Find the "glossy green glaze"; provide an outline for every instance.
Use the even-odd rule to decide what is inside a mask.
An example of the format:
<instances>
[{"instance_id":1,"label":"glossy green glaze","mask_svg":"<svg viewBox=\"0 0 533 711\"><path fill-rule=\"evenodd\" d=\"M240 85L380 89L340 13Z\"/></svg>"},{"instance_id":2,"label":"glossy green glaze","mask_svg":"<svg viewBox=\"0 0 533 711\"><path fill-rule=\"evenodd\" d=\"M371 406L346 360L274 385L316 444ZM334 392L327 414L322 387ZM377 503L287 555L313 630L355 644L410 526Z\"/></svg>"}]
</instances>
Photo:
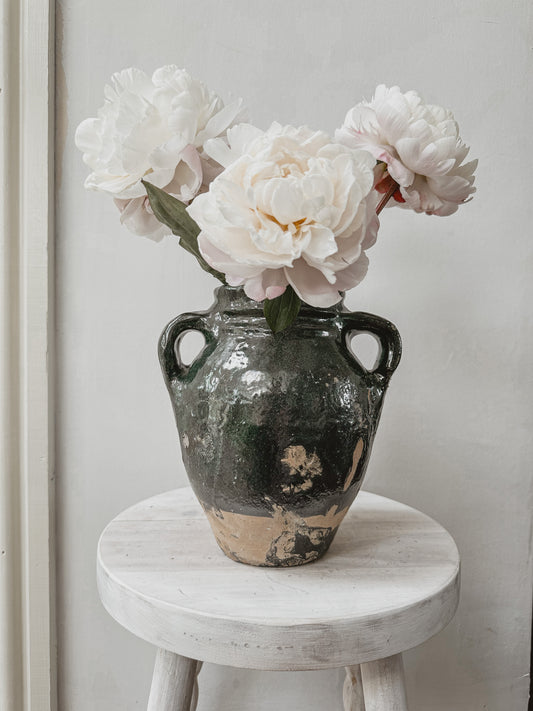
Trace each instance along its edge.
<instances>
[{"instance_id":1,"label":"glossy green glaze","mask_svg":"<svg viewBox=\"0 0 533 711\"><path fill-rule=\"evenodd\" d=\"M343 517L358 492L367 465L388 382L399 362L401 351L400 335L391 323L372 314L344 312L342 303L323 310L304 305L293 326L275 335L270 332L262 312L262 305L248 299L240 288L221 287L216 290L216 302L208 312L183 314L169 324L161 336L159 353L179 432L184 463L194 490L206 512L221 548L233 559L257 565L296 565L316 559L327 550ZM352 354L348 343L352 334L369 331L380 341L381 349L376 368L369 373ZM179 353L179 340L190 329L202 332L206 345L191 365L183 365Z\"/></svg>"}]
</instances>

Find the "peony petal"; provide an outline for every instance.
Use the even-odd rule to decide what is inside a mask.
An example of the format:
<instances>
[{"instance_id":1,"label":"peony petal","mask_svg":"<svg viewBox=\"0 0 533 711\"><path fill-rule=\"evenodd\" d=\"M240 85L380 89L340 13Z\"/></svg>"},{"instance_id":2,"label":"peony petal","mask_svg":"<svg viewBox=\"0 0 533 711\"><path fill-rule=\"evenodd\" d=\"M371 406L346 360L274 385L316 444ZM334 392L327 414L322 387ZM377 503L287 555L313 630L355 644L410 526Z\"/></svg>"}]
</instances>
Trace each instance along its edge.
<instances>
[{"instance_id":1,"label":"peony petal","mask_svg":"<svg viewBox=\"0 0 533 711\"><path fill-rule=\"evenodd\" d=\"M358 285L363 280L367 273L369 264L368 256L363 252L357 261L340 271L336 275L337 279L336 286L340 291L346 291Z\"/></svg>"},{"instance_id":2,"label":"peony petal","mask_svg":"<svg viewBox=\"0 0 533 711\"><path fill-rule=\"evenodd\" d=\"M130 201L145 197L145 191L140 181L145 177L152 183L184 201L191 201L201 188L204 175L201 156L203 136L221 134L242 112L242 101L238 101L225 108L220 98L199 81L194 79L184 70L170 64L155 71L151 79L142 71L130 68L113 75L110 84L104 88L105 102L98 112L98 117L82 122L76 132L76 144L84 154L83 159L92 171L85 182L86 187L110 193L119 201ZM128 208L121 202L124 222L130 222L135 230L143 230L145 217L128 203ZM206 183L218 172L206 158Z\"/></svg>"},{"instance_id":3,"label":"peony petal","mask_svg":"<svg viewBox=\"0 0 533 711\"><path fill-rule=\"evenodd\" d=\"M299 297L306 303L312 306L319 307L326 307L331 306L340 301L342 297L335 285L332 285L321 272L310 266L302 259L295 261L291 268L285 268L284 272L287 279Z\"/></svg>"},{"instance_id":4,"label":"peony petal","mask_svg":"<svg viewBox=\"0 0 533 711\"><path fill-rule=\"evenodd\" d=\"M256 140L264 136L264 132L260 129L250 124L245 123L241 123L229 129L227 133L228 141L233 150L239 155L243 155L249 151Z\"/></svg>"},{"instance_id":5,"label":"peony petal","mask_svg":"<svg viewBox=\"0 0 533 711\"><path fill-rule=\"evenodd\" d=\"M165 236L170 234L170 230L159 222L152 213L148 211L148 205L145 197L142 197L129 200L114 199L115 204L119 209L121 213L120 221L127 227L129 231L137 235L149 237L155 241L159 241Z\"/></svg>"},{"instance_id":6,"label":"peony petal","mask_svg":"<svg viewBox=\"0 0 533 711\"><path fill-rule=\"evenodd\" d=\"M202 146L207 140L215 138L224 132L237 120L241 117L244 112L244 106L242 98L224 107L209 120L205 128L197 134L195 141L195 146Z\"/></svg>"},{"instance_id":7,"label":"peony petal","mask_svg":"<svg viewBox=\"0 0 533 711\"><path fill-rule=\"evenodd\" d=\"M237 262L228 255L218 248L210 241L209 237L205 232L201 232L198 237L198 244L200 252L209 265L231 278L239 280L243 283L244 279L259 276L263 270L262 267L241 264Z\"/></svg>"},{"instance_id":8,"label":"peony petal","mask_svg":"<svg viewBox=\"0 0 533 711\"><path fill-rule=\"evenodd\" d=\"M100 127L101 123L100 119L94 118L90 118L81 122L77 128L75 134L75 144L78 149L84 153L83 159L86 164L91 165L90 161L98 154L102 146L102 142L100 134Z\"/></svg>"},{"instance_id":9,"label":"peony petal","mask_svg":"<svg viewBox=\"0 0 533 711\"><path fill-rule=\"evenodd\" d=\"M268 188L267 199L262 205L258 204L259 208L268 213L270 209L270 212L276 221L282 225L288 225L303 219L306 217L303 207L304 200L300 184L297 179L283 178L271 180L267 183Z\"/></svg>"},{"instance_id":10,"label":"peony petal","mask_svg":"<svg viewBox=\"0 0 533 711\"><path fill-rule=\"evenodd\" d=\"M416 92L412 91L403 94L398 87L389 88L379 85L371 102L362 102L348 111L344 124L336 133L336 140L349 146L364 146L376 159L385 163L390 176L398 183L405 205L418 212L441 215L449 214L453 211L448 202L462 203L473 191L473 165L465 169L461 165L468 152L468 147L460 140L458 127L451 112L439 106L424 104Z\"/></svg>"},{"instance_id":11,"label":"peony petal","mask_svg":"<svg viewBox=\"0 0 533 711\"><path fill-rule=\"evenodd\" d=\"M406 190L402 189L402 194L405 198L406 204L417 212L424 212L427 214L435 214L439 209L443 207L443 203L440 199L431 189L425 177L417 176L412 186Z\"/></svg>"},{"instance_id":12,"label":"peony petal","mask_svg":"<svg viewBox=\"0 0 533 711\"><path fill-rule=\"evenodd\" d=\"M338 249L334 233L327 227L319 225L311 225L307 228L310 236L310 240L305 249L305 256L317 261L321 262L331 255L336 253Z\"/></svg>"},{"instance_id":13,"label":"peony petal","mask_svg":"<svg viewBox=\"0 0 533 711\"><path fill-rule=\"evenodd\" d=\"M153 87L149 78L144 71L134 68L128 68L113 74L111 78L111 85L104 86L104 95L111 104L127 92L149 97L153 95Z\"/></svg>"},{"instance_id":14,"label":"peony petal","mask_svg":"<svg viewBox=\"0 0 533 711\"><path fill-rule=\"evenodd\" d=\"M224 171L213 180L207 193L197 196L187 209L202 231L199 240L200 248L209 264L223 272L229 284L242 284L247 294L254 299L274 298L283 292L289 281L304 301L316 306L327 306L338 302L340 298L336 275L361 258L363 241L369 246L373 243L379 222L375 214L377 195L373 189L375 160L367 151L355 150L331 141L325 133L304 127L282 126L274 122L266 132L247 125L239 125L228 130L228 145L218 138L207 142L205 151L228 164ZM362 278L364 258L354 272L345 274L354 282Z\"/></svg>"},{"instance_id":15,"label":"peony petal","mask_svg":"<svg viewBox=\"0 0 533 711\"><path fill-rule=\"evenodd\" d=\"M207 155L222 166L227 167L237 158L237 154L231 150L231 149L223 139L210 139L204 144L204 149Z\"/></svg>"},{"instance_id":16,"label":"peony petal","mask_svg":"<svg viewBox=\"0 0 533 711\"><path fill-rule=\"evenodd\" d=\"M276 298L285 292L288 282L285 276L283 269L267 269L257 276L246 280L244 286L245 293L251 298L256 301L263 301L265 298L272 299Z\"/></svg>"},{"instance_id":17,"label":"peony petal","mask_svg":"<svg viewBox=\"0 0 533 711\"><path fill-rule=\"evenodd\" d=\"M179 199L184 202L188 202L196 196L202 184L203 174L201 161L197 151L192 145L188 145L181 153L181 159L175 169L174 175L171 181L165 186L165 190Z\"/></svg>"}]
</instances>

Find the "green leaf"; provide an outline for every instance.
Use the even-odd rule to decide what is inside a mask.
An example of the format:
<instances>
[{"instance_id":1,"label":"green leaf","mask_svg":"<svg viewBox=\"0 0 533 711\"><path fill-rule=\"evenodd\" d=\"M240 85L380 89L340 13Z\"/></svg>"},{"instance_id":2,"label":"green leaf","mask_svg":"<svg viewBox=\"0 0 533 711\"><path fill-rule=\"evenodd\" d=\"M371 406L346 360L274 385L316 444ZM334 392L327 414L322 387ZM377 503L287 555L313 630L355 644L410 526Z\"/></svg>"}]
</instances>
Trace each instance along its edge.
<instances>
[{"instance_id":1,"label":"green leaf","mask_svg":"<svg viewBox=\"0 0 533 711\"><path fill-rule=\"evenodd\" d=\"M273 333L277 333L282 331L292 324L300 311L301 303L300 299L291 286L288 286L283 294L273 300L265 299L264 304L264 315Z\"/></svg>"},{"instance_id":2,"label":"green leaf","mask_svg":"<svg viewBox=\"0 0 533 711\"><path fill-rule=\"evenodd\" d=\"M180 237L179 244L196 258L202 268L224 284L226 283L224 275L211 267L203 258L198 247L198 236L201 230L197 223L193 220L186 210L185 204L161 189L142 179L142 183L146 189L152 211L157 219L168 227L172 233Z\"/></svg>"}]
</instances>

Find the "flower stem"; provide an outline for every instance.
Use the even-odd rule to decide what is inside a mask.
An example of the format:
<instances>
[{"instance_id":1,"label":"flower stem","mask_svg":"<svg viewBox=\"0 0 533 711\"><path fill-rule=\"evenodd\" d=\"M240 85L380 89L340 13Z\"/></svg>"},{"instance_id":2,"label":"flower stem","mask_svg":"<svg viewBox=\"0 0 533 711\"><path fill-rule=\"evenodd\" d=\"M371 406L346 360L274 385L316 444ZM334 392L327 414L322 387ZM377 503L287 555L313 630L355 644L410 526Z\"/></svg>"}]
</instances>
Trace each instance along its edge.
<instances>
[{"instance_id":1,"label":"flower stem","mask_svg":"<svg viewBox=\"0 0 533 711\"><path fill-rule=\"evenodd\" d=\"M387 204L394 194L398 188L398 184L394 181L389 189L385 194L379 203L376 210L376 214L379 215L380 213Z\"/></svg>"}]
</instances>

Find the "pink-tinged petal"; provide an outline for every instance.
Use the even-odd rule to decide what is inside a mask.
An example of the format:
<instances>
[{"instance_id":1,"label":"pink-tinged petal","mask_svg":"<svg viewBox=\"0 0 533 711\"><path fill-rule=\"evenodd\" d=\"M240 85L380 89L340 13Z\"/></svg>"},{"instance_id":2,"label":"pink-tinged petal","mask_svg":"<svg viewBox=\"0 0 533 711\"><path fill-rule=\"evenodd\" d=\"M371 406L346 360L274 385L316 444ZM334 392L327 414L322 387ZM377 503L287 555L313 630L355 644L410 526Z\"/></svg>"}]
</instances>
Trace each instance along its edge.
<instances>
[{"instance_id":1,"label":"pink-tinged petal","mask_svg":"<svg viewBox=\"0 0 533 711\"><path fill-rule=\"evenodd\" d=\"M365 277L368 271L369 261L365 253L362 253L358 260L341 271L336 273L337 280L335 286L340 291L346 291L358 285Z\"/></svg>"},{"instance_id":2,"label":"pink-tinged petal","mask_svg":"<svg viewBox=\"0 0 533 711\"><path fill-rule=\"evenodd\" d=\"M319 307L327 307L339 302L342 298L336 286L331 284L321 272L310 266L302 259L295 261L292 267L284 270L286 278L291 285L298 296L306 303L312 306Z\"/></svg>"},{"instance_id":3,"label":"pink-tinged petal","mask_svg":"<svg viewBox=\"0 0 533 711\"><path fill-rule=\"evenodd\" d=\"M273 270L269 269L263 271L259 276L246 279L244 286L245 293L251 298L256 301L263 301L265 298L272 299L276 298L285 292L288 284L287 280L282 269Z\"/></svg>"},{"instance_id":4,"label":"pink-tinged petal","mask_svg":"<svg viewBox=\"0 0 533 711\"><path fill-rule=\"evenodd\" d=\"M440 208L436 210L433 214L439 216L448 216L455 213L458 209L458 204L451 202L444 202Z\"/></svg>"},{"instance_id":5,"label":"pink-tinged petal","mask_svg":"<svg viewBox=\"0 0 533 711\"><path fill-rule=\"evenodd\" d=\"M114 203L119 208L121 214L120 219L121 223L125 225L129 231L136 235L149 237L155 241L159 241L166 235L170 234L170 230L160 223L149 209L149 205L146 197L138 198L127 200L114 199Z\"/></svg>"},{"instance_id":6,"label":"pink-tinged petal","mask_svg":"<svg viewBox=\"0 0 533 711\"><path fill-rule=\"evenodd\" d=\"M401 186L407 187L414 182L416 175L417 174L412 171L400 160L390 155L386 161L389 173L394 180Z\"/></svg>"},{"instance_id":7,"label":"pink-tinged petal","mask_svg":"<svg viewBox=\"0 0 533 711\"><path fill-rule=\"evenodd\" d=\"M275 123L264 133L249 126L236 126L228 131L229 151L233 154L225 170L211 183L209 191L196 197L187 209L202 231L198 242L207 262L224 273L229 284L242 284L247 294L256 300L274 298L283 293L289 281L303 300L314 306L328 306L340 300L336 274L361 257L361 242L373 243L378 223L375 213L376 201L373 190L375 159L365 150L356 150L332 143L326 134L303 127L282 126ZM213 146L227 150L221 142L215 140L207 145L208 152Z\"/></svg>"},{"instance_id":8,"label":"pink-tinged petal","mask_svg":"<svg viewBox=\"0 0 533 711\"><path fill-rule=\"evenodd\" d=\"M266 297L266 293L262 283L261 275L244 281L244 291L247 296L251 299L255 301L259 302L263 301Z\"/></svg>"},{"instance_id":9,"label":"pink-tinged petal","mask_svg":"<svg viewBox=\"0 0 533 711\"><path fill-rule=\"evenodd\" d=\"M473 183L475 179L473 174L476 169L478 164L478 160L476 159L456 168L451 172L455 175L459 175L464 178L468 179L471 184Z\"/></svg>"},{"instance_id":10,"label":"pink-tinged petal","mask_svg":"<svg viewBox=\"0 0 533 711\"><path fill-rule=\"evenodd\" d=\"M286 291L287 285L283 286L277 286L273 285L266 288L266 298L272 300L282 295Z\"/></svg>"},{"instance_id":11,"label":"pink-tinged petal","mask_svg":"<svg viewBox=\"0 0 533 711\"><path fill-rule=\"evenodd\" d=\"M220 98L199 81L194 79L185 71L172 64L155 71L152 78L137 69L127 69L114 75L104 91L105 101L96 118L88 119L80 124L76 133L76 141L91 172L86 181L86 187L109 193L118 200L127 201L142 198L146 194L140 180L146 177L153 184L186 202L194 198L203 185L204 173L201 158L203 137L221 134L231 123L240 118L243 103L238 101L225 108ZM136 231L145 229L142 216L129 207L123 211L123 220L131 224ZM206 157L206 183L215 176Z\"/></svg>"},{"instance_id":12,"label":"pink-tinged petal","mask_svg":"<svg viewBox=\"0 0 533 711\"><path fill-rule=\"evenodd\" d=\"M459 137L459 130L451 112L439 106L424 104L416 92L412 91L403 94L398 87L388 88L380 84L371 102L363 102L348 112L343 127L336 132L336 140L349 146L362 145L378 160L387 163L389 175L400 185L400 193L405 202L405 206L420 212L439 215L451 214L452 208L446 203L453 202L460 204L465 201L465 194L472 195L473 168L461 165L468 152L468 148ZM469 185L463 188L457 177L464 178Z\"/></svg>"},{"instance_id":13,"label":"pink-tinged petal","mask_svg":"<svg viewBox=\"0 0 533 711\"><path fill-rule=\"evenodd\" d=\"M200 253L210 266L225 274L234 268L237 264L234 259L213 244L209 238L208 234L203 231L198 236L198 245ZM255 274L256 270L251 271Z\"/></svg>"},{"instance_id":14,"label":"pink-tinged petal","mask_svg":"<svg viewBox=\"0 0 533 711\"><path fill-rule=\"evenodd\" d=\"M402 189L402 194L405 198L406 204L417 212L424 212L427 214L436 214L443 206L443 202L430 188L426 179L418 175L413 185L404 192Z\"/></svg>"},{"instance_id":15,"label":"pink-tinged petal","mask_svg":"<svg viewBox=\"0 0 533 711\"><path fill-rule=\"evenodd\" d=\"M229 286L242 286L245 282L245 278L243 277L233 276L229 274L226 274L226 281Z\"/></svg>"},{"instance_id":16,"label":"pink-tinged petal","mask_svg":"<svg viewBox=\"0 0 533 711\"><path fill-rule=\"evenodd\" d=\"M380 162L375 164L374 171L374 180L373 187L375 188L381 181L384 177L385 172L387 171L387 167L385 163Z\"/></svg>"},{"instance_id":17,"label":"pink-tinged petal","mask_svg":"<svg viewBox=\"0 0 533 711\"><path fill-rule=\"evenodd\" d=\"M202 164L200 157L197 151L190 143L181 153L181 159L176 167L173 178L169 184L165 186L165 190L179 199L184 202L188 202L194 198L199 191L202 184L203 177Z\"/></svg>"},{"instance_id":18,"label":"pink-tinged petal","mask_svg":"<svg viewBox=\"0 0 533 711\"><path fill-rule=\"evenodd\" d=\"M446 178L437 178L433 179L429 178L427 180L429 188L435 193L439 195L442 200L454 202L458 204L462 203L468 196L474 192L475 188L473 188L468 180L460 176L446 176Z\"/></svg>"},{"instance_id":19,"label":"pink-tinged petal","mask_svg":"<svg viewBox=\"0 0 533 711\"><path fill-rule=\"evenodd\" d=\"M370 248L375 244L380 226L379 216L376 213L376 209L378 202L379 195L376 193L372 196L375 197L375 203L373 200L367 207L367 221L365 233L361 246L365 250Z\"/></svg>"},{"instance_id":20,"label":"pink-tinged petal","mask_svg":"<svg viewBox=\"0 0 533 711\"><path fill-rule=\"evenodd\" d=\"M232 285L240 285L247 279L253 278L258 276L263 272L264 267L260 265L246 265L238 262L218 248L209 240L209 236L202 231L198 237L198 243L201 254L210 266L226 275L228 282Z\"/></svg>"}]
</instances>

